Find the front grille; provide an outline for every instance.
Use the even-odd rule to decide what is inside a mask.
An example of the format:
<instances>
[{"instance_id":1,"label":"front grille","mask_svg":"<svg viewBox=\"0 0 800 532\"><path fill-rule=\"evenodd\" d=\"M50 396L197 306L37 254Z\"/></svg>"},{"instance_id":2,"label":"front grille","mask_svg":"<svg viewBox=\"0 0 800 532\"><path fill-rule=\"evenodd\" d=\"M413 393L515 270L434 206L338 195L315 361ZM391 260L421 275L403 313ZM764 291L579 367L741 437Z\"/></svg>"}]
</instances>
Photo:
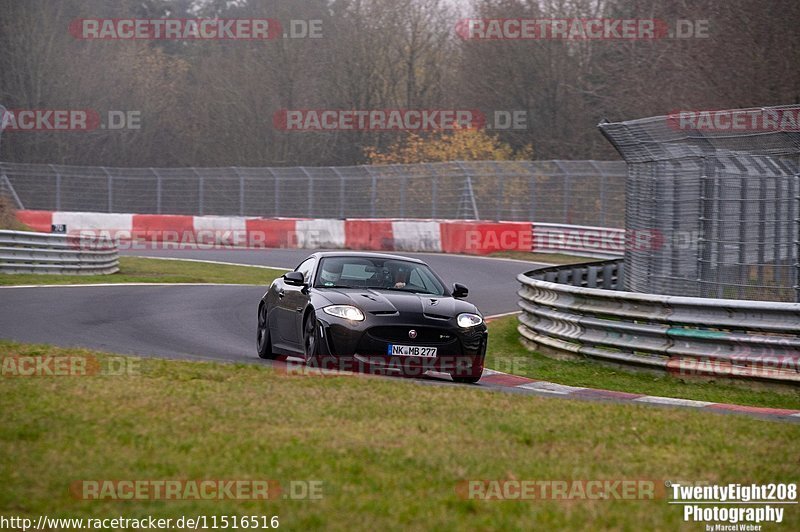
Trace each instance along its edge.
<instances>
[{"instance_id":1,"label":"front grille","mask_svg":"<svg viewBox=\"0 0 800 532\"><path fill-rule=\"evenodd\" d=\"M366 332L372 337L379 340L392 343L409 343L432 344L445 344L456 340L456 335L446 329L430 327L398 326L381 326L371 328ZM410 338L408 332L413 329L417 332L416 338Z\"/></svg>"}]
</instances>

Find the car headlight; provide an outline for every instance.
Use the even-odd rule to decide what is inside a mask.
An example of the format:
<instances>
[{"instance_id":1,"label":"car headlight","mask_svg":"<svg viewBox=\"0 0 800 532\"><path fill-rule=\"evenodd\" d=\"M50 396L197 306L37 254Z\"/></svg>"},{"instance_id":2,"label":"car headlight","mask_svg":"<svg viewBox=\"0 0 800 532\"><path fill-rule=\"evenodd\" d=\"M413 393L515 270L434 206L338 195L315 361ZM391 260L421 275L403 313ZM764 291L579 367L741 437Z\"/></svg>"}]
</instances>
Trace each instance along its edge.
<instances>
[{"instance_id":1,"label":"car headlight","mask_svg":"<svg viewBox=\"0 0 800 532\"><path fill-rule=\"evenodd\" d=\"M324 312L330 315L341 318L354 321L363 321L365 317L362 311L355 306L347 305L333 305L322 308Z\"/></svg>"},{"instance_id":2,"label":"car headlight","mask_svg":"<svg viewBox=\"0 0 800 532\"><path fill-rule=\"evenodd\" d=\"M466 328L475 326L480 325L483 321L482 317L479 315L471 313L460 313L457 318L457 322L460 327Z\"/></svg>"}]
</instances>

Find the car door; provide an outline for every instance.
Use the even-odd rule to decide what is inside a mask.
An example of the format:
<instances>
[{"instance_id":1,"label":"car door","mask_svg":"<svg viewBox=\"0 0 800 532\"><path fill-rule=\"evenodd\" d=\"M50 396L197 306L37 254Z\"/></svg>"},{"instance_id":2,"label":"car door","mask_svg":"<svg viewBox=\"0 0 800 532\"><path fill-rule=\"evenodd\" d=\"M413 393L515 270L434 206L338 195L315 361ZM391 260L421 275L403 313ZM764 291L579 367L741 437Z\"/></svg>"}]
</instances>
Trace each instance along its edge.
<instances>
[{"instance_id":1,"label":"car door","mask_svg":"<svg viewBox=\"0 0 800 532\"><path fill-rule=\"evenodd\" d=\"M280 343L293 350L303 351L302 325L302 318L309 299L307 289L301 286L294 286L281 281L279 285L278 298L276 311ZM316 262L315 258L308 258L294 270L303 273L306 284L310 284Z\"/></svg>"}]
</instances>

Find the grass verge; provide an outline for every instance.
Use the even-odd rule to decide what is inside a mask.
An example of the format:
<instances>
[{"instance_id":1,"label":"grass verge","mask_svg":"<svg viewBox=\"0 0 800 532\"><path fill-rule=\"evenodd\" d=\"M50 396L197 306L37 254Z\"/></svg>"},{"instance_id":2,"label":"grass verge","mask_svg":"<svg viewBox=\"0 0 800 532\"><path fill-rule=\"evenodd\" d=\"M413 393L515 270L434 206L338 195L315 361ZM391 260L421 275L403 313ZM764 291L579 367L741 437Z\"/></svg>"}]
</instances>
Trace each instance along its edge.
<instances>
[{"instance_id":1,"label":"grass verge","mask_svg":"<svg viewBox=\"0 0 800 532\"><path fill-rule=\"evenodd\" d=\"M284 274L285 270L258 268L247 266L235 266L187 261L152 259L122 256L120 260L120 270L117 274L92 276L46 275L34 274L0 274L0 285L61 284L133 283L212 283L269 285L272 280Z\"/></svg>"},{"instance_id":2,"label":"grass verge","mask_svg":"<svg viewBox=\"0 0 800 532\"><path fill-rule=\"evenodd\" d=\"M471 479L588 480L650 479L663 486L663 480L757 483L796 482L797 462L785 452L796 447L800 426L685 410L562 400L484 392L470 387L428 387L397 379L285 376L260 365L213 364L146 359L137 361L136 371L127 376L57 377L4 377L0 405L5 417L0 427L0 455L13 458L0 461L0 506L3 515L100 518L247 515L279 516L284 530L390 530L533 529L674 529L683 526L680 508L664 500L483 501L462 499L455 490L458 482ZM68 490L73 481L98 480L273 479L285 486L292 480L322 481L321 500L228 501L93 501L76 499ZM1 342L2 355L42 355L107 356L86 351ZM783 525L791 530L800 527L800 511L787 506Z\"/></svg>"},{"instance_id":3,"label":"grass verge","mask_svg":"<svg viewBox=\"0 0 800 532\"><path fill-rule=\"evenodd\" d=\"M643 394L715 402L778 408L800 409L800 389L792 390L752 389L742 385L713 382L688 381L672 376L632 372L600 365L597 361L585 360L556 360L528 350L519 341L517 315L496 319L489 323L490 334L486 365L490 368L536 379L550 381L565 385L597 388Z\"/></svg>"}]
</instances>

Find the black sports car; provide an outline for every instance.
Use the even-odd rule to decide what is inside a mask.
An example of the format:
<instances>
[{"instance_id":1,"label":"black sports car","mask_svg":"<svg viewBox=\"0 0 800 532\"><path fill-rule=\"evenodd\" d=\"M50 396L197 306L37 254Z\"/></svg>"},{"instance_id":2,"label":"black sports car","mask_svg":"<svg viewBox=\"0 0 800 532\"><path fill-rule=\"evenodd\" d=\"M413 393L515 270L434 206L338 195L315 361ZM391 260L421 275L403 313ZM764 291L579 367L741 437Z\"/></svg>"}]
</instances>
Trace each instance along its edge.
<instances>
[{"instance_id":1,"label":"black sports car","mask_svg":"<svg viewBox=\"0 0 800 532\"><path fill-rule=\"evenodd\" d=\"M487 328L478 309L462 299L468 295L468 288L456 283L451 290L423 261L393 255L350 252L319 252L311 255L294 270L275 280L259 303L257 347L260 358L272 358L278 355L298 356L304 358L307 364L332 369L365 370L419 375L429 370L449 373L455 381L473 383L481 378L488 337Z\"/></svg>"}]
</instances>

